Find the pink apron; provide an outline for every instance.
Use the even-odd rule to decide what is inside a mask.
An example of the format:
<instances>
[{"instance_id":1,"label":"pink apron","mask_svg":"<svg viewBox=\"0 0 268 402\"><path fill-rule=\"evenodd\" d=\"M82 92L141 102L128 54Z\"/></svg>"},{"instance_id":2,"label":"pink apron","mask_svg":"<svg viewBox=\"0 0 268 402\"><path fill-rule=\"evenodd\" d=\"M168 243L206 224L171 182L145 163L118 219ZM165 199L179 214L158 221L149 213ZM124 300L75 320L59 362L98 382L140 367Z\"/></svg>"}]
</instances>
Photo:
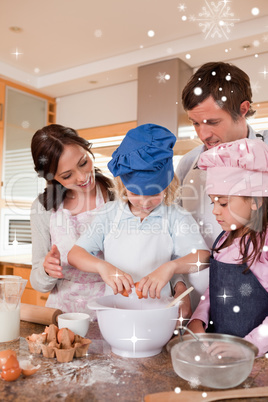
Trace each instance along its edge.
<instances>
[{"instance_id":1,"label":"pink apron","mask_svg":"<svg viewBox=\"0 0 268 402\"><path fill-rule=\"evenodd\" d=\"M94 217L93 211L88 211L72 216L70 211L63 208L63 202L57 211L52 213L50 221L50 231L52 244L56 244L60 252L64 278L58 280L50 294L47 301L46 306L60 309L64 312L86 312L94 319L96 314L87 308L87 304L90 299L103 296L105 291L105 284L99 274L83 272L69 265L67 258L67 254L75 243L79 236L83 234L91 223ZM96 184L96 208L94 211L104 205L104 201L100 187Z\"/></svg>"}]
</instances>

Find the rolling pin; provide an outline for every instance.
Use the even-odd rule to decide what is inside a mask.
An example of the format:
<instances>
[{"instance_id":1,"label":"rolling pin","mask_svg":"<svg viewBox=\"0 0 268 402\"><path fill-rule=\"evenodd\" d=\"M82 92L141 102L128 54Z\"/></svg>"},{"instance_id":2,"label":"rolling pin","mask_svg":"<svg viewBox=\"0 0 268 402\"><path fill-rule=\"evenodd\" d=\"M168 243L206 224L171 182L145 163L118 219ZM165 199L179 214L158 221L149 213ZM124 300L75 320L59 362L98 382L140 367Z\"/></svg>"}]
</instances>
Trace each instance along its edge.
<instances>
[{"instance_id":1,"label":"rolling pin","mask_svg":"<svg viewBox=\"0 0 268 402\"><path fill-rule=\"evenodd\" d=\"M52 308L39 306L23 303L21 303L20 308L20 319L23 321L46 325L54 324L57 325L57 319L58 315L62 314L62 310Z\"/></svg>"}]
</instances>

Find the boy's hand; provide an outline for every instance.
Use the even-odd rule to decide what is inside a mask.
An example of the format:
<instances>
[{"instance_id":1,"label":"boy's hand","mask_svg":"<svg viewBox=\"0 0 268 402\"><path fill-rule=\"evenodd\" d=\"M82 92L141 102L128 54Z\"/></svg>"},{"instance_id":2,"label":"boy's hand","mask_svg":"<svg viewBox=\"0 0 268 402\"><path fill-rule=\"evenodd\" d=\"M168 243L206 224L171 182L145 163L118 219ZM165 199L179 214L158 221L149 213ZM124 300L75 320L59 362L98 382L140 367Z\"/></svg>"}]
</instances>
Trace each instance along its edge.
<instances>
[{"instance_id":1,"label":"boy's hand","mask_svg":"<svg viewBox=\"0 0 268 402\"><path fill-rule=\"evenodd\" d=\"M130 288L134 287L134 282L131 276L112 265L106 262L103 262L99 268L98 271L100 275L106 284L107 284L113 289L114 293L114 294L121 293L122 293L124 289L126 290L129 295L132 292Z\"/></svg>"},{"instance_id":2,"label":"boy's hand","mask_svg":"<svg viewBox=\"0 0 268 402\"><path fill-rule=\"evenodd\" d=\"M142 278L139 282L138 290L141 291L144 298L148 298L148 293L151 298L156 298L154 297L160 298L160 293L162 289L169 281L172 277L174 273L174 265L172 260L168 262L163 264L150 274Z\"/></svg>"}]
</instances>

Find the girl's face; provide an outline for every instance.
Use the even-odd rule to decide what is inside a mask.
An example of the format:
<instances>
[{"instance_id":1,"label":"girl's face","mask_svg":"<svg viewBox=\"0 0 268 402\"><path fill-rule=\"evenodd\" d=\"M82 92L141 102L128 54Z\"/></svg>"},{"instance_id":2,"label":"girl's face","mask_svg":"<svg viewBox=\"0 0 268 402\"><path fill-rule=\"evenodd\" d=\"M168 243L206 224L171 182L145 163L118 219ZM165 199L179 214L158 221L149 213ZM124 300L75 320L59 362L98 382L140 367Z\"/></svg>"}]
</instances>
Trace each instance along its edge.
<instances>
[{"instance_id":1,"label":"girl's face","mask_svg":"<svg viewBox=\"0 0 268 402\"><path fill-rule=\"evenodd\" d=\"M164 198L164 191L161 192L155 195L149 196L144 196L135 194L126 189L127 196L130 206L130 208L133 214L139 216L143 218L149 215L155 208L161 204Z\"/></svg>"},{"instance_id":2,"label":"girl's face","mask_svg":"<svg viewBox=\"0 0 268 402\"><path fill-rule=\"evenodd\" d=\"M225 231L237 230L237 235L241 236L244 228L248 223L252 215L252 211L256 209L256 205L254 201L249 197L245 198L241 196L230 196L214 195L210 195L211 200L214 205L213 213L216 217L217 221Z\"/></svg>"},{"instance_id":3,"label":"girl's face","mask_svg":"<svg viewBox=\"0 0 268 402\"><path fill-rule=\"evenodd\" d=\"M66 188L76 191L80 191L87 192L93 190L95 186L95 181L94 166L93 162L92 157L84 148L75 144L71 145L65 145L64 150L59 160L57 171L54 177L55 181L56 180Z\"/></svg>"}]
</instances>

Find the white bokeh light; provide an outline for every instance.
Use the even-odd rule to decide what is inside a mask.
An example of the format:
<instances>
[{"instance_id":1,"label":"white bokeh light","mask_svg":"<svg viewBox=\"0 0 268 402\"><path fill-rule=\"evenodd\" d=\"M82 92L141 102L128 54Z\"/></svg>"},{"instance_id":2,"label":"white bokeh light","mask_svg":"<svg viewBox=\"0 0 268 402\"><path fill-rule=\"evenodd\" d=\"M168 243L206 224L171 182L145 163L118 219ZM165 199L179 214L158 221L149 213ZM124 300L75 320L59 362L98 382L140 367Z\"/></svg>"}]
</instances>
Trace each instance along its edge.
<instances>
[{"instance_id":1,"label":"white bokeh light","mask_svg":"<svg viewBox=\"0 0 268 402\"><path fill-rule=\"evenodd\" d=\"M240 307L238 306L234 306L233 309L234 312L237 313L240 311Z\"/></svg>"},{"instance_id":2,"label":"white bokeh light","mask_svg":"<svg viewBox=\"0 0 268 402\"><path fill-rule=\"evenodd\" d=\"M148 36L150 37L154 37L155 36L155 32L153 30L149 30L147 33Z\"/></svg>"},{"instance_id":3,"label":"white bokeh light","mask_svg":"<svg viewBox=\"0 0 268 402\"><path fill-rule=\"evenodd\" d=\"M255 7L251 9L251 13L253 16L257 16L258 15L260 11L259 12L259 8Z\"/></svg>"},{"instance_id":4,"label":"white bokeh light","mask_svg":"<svg viewBox=\"0 0 268 402\"><path fill-rule=\"evenodd\" d=\"M261 324L258 328L258 332L261 337L267 338L268 336L268 325L266 324Z\"/></svg>"},{"instance_id":5,"label":"white bokeh light","mask_svg":"<svg viewBox=\"0 0 268 402\"><path fill-rule=\"evenodd\" d=\"M200 87L196 87L195 89L194 87L194 93L196 96L200 96L202 93L202 89Z\"/></svg>"}]
</instances>

